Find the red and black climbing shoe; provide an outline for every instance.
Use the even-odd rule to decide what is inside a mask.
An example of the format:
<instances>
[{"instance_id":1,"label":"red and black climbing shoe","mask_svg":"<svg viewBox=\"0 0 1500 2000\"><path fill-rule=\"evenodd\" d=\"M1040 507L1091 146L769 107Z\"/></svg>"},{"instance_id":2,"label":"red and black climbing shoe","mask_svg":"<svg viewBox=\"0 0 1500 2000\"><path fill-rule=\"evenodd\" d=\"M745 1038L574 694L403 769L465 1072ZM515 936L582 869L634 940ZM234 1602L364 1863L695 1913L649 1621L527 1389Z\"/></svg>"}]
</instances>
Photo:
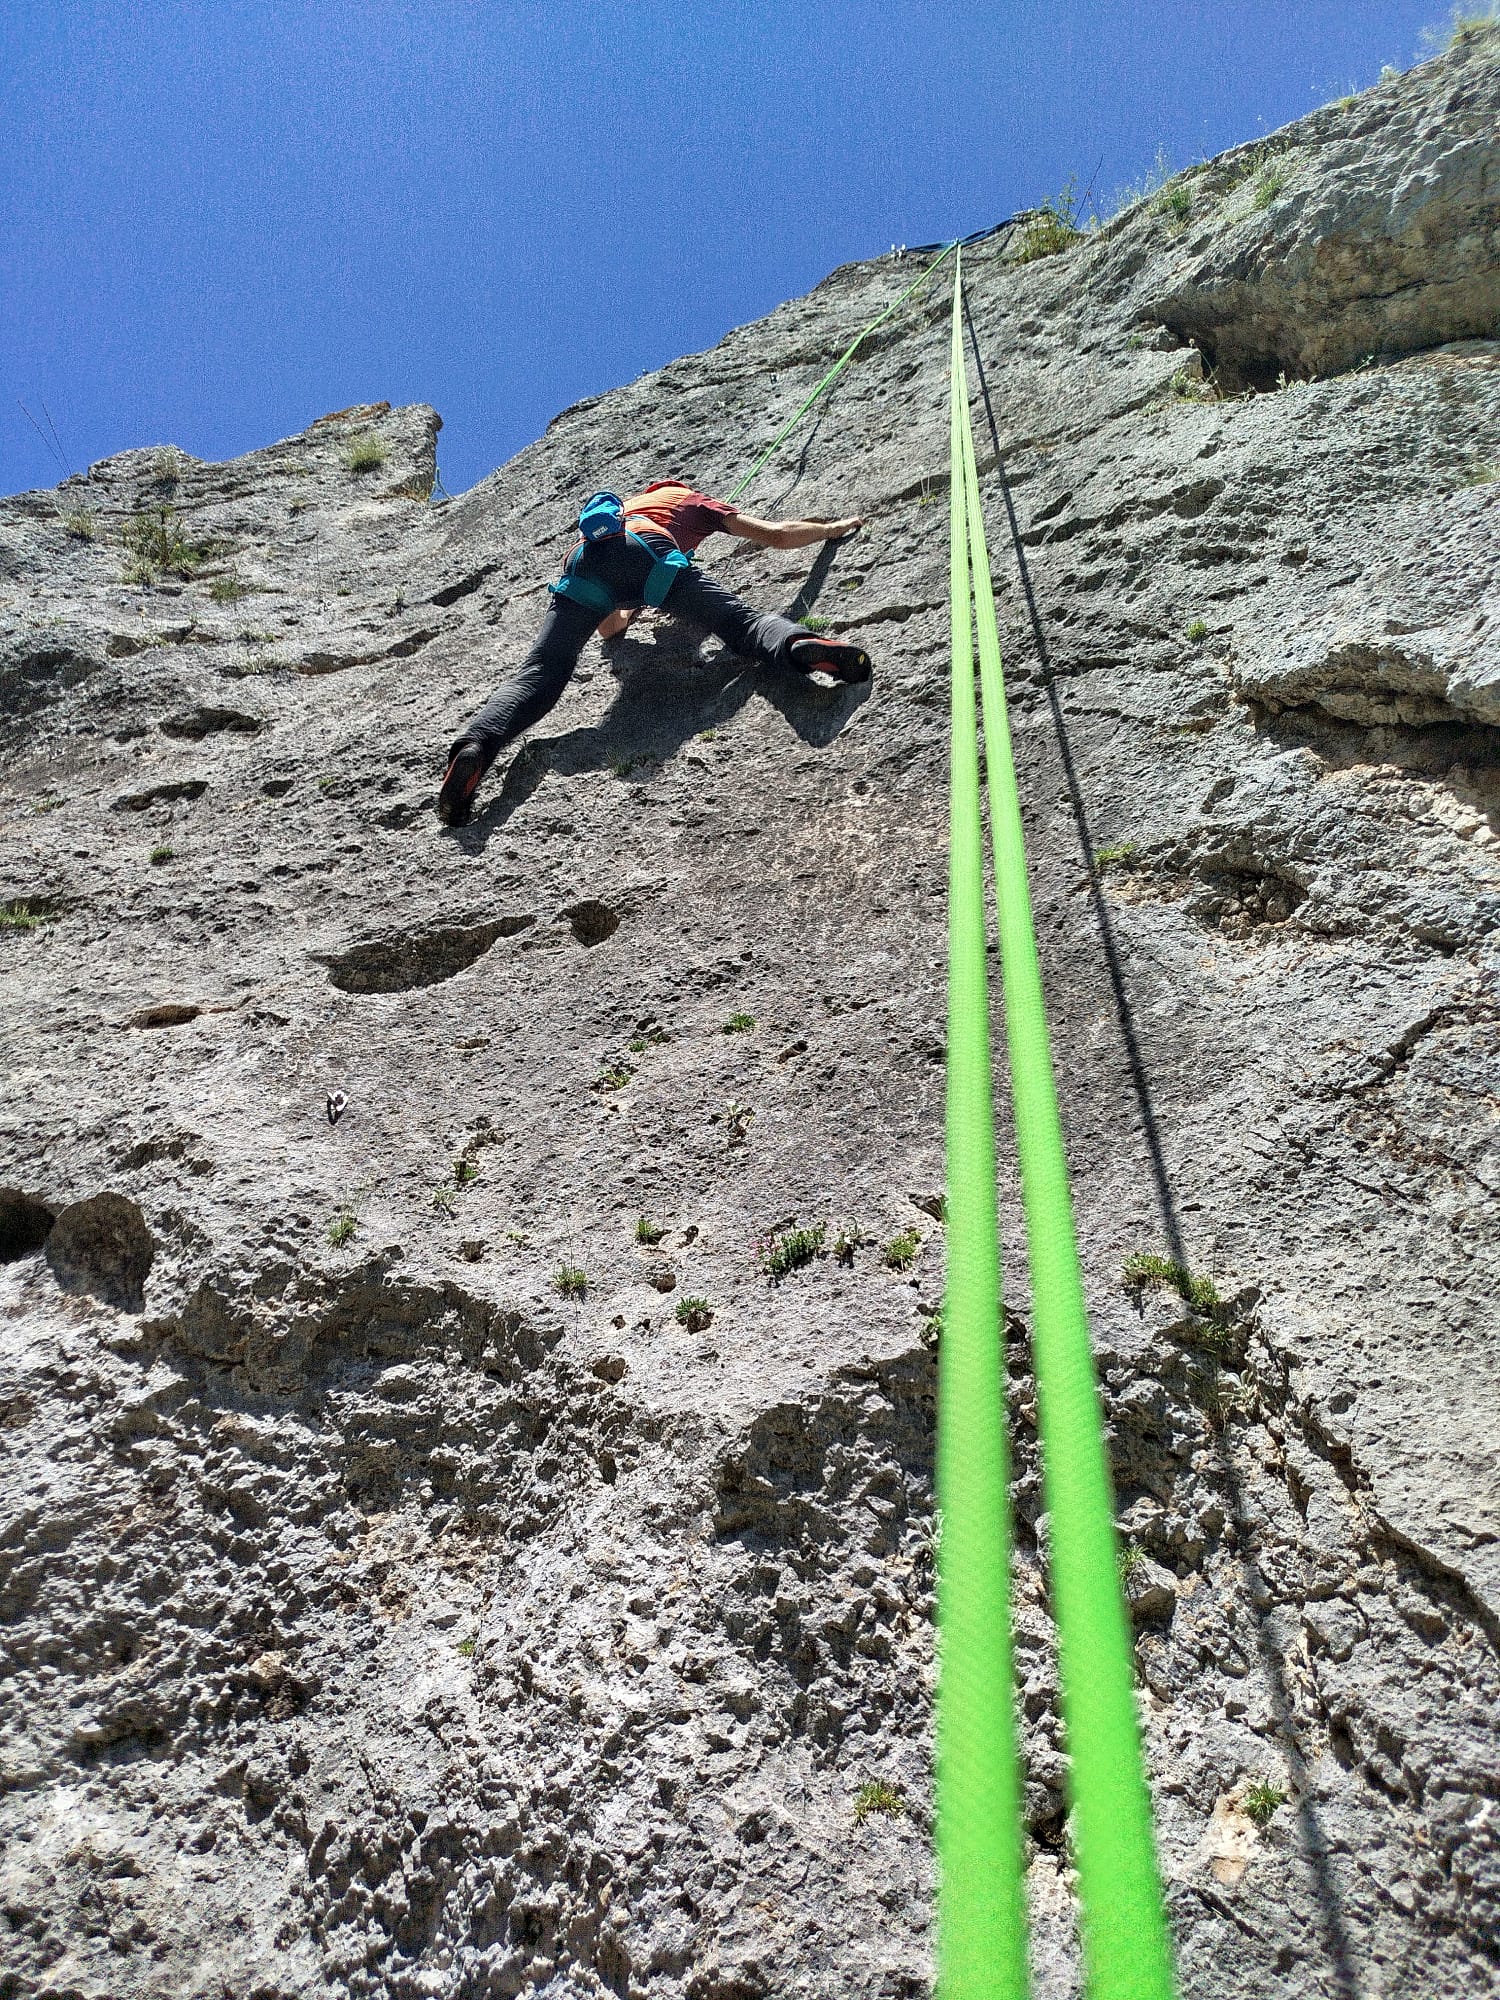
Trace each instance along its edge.
<instances>
[{"instance_id":1,"label":"red and black climbing shoe","mask_svg":"<svg viewBox=\"0 0 1500 2000\"><path fill-rule=\"evenodd\" d=\"M482 754L475 744L464 742L454 752L440 788L437 801L438 818L451 827L459 827L467 824L471 818L473 798L486 767Z\"/></svg>"},{"instance_id":2,"label":"red and black climbing shoe","mask_svg":"<svg viewBox=\"0 0 1500 2000\"><path fill-rule=\"evenodd\" d=\"M852 643L832 638L811 635L806 638L791 641L790 654L793 665L803 672L820 671L845 682L857 684L870 681L872 665L869 655L860 647Z\"/></svg>"}]
</instances>

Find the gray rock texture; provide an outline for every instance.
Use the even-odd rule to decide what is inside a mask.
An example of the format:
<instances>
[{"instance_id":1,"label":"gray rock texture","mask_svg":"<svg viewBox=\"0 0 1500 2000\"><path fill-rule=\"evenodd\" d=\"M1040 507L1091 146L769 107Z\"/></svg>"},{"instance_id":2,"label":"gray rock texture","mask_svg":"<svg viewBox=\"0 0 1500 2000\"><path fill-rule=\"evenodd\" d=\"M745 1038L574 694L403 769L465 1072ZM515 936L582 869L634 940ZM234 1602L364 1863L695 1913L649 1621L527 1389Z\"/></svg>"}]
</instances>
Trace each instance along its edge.
<instances>
[{"instance_id":1,"label":"gray rock texture","mask_svg":"<svg viewBox=\"0 0 1500 2000\"><path fill-rule=\"evenodd\" d=\"M931 1982L932 1354L941 1284L946 792L946 288L937 281L882 331L749 497L762 513L866 512L864 534L815 558L709 543L704 559L733 586L858 633L878 660L871 690L759 676L661 616L586 656L576 684L450 835L430 800L454 728L528 644L582 494L678 466L723 491L847 342L921 267L905 256L852 267L713 349L578 407L472 493L431 507L436 414L370 405L224 466L144 449L0 506L0 988L8 1086L0 1116L0 1728L0 1996L70 1996L904 1996ZM1484 39L1188 175L1060 255L1022 264L1005 233L965 258L996 434L976 403L1035 888L1182 1993L1198 2000L1500 1993L1500 1569L1496 1493L1500 482L1500 62ZM1006 1196L1007 1346L1017 1461L1019 1655L1038 1995L1078 1991L1018 1206ZM824 1227L821 1249L772 1283L764 1245L794 1225ZM1204 1284L1126 1281L1144 1254Z\"/></svg>"}]
</instances>

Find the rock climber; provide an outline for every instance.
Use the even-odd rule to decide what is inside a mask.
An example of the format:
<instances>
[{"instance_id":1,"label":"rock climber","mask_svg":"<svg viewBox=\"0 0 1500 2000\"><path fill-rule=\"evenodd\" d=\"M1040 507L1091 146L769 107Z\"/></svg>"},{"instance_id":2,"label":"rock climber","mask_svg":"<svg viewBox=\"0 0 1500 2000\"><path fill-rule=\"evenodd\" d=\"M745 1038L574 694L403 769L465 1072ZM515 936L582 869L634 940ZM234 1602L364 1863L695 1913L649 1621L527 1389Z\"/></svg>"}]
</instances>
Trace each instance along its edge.
<instances>
[{"instance_id":1,"label":"rock climber","mask_svg":"<svg viewBox=\"0 0 1500 2000\"><path fill-rule=\"evenodd\" d=\"M453 827L468 823L475 791L498 754L545 715L561 697L592 631L607 641L624 632L649 600L703 627L738 653L777 669L805 674L817 670L851 683L865 682L872 675L869 655L854 644L809 631L781 614L755 611L690 562L691 553L710 535L721 531L769 548L794 549L851 535L863 526L863 519L764 521L699 492L681 475L657 481L617 505L623 529L579 542L553 595L538 638L516 673L504 681L466 725L452 748L437 800L438 817ZM657 592L658 579L665 584L665 598Z\"/></svg>"}]
</instances>

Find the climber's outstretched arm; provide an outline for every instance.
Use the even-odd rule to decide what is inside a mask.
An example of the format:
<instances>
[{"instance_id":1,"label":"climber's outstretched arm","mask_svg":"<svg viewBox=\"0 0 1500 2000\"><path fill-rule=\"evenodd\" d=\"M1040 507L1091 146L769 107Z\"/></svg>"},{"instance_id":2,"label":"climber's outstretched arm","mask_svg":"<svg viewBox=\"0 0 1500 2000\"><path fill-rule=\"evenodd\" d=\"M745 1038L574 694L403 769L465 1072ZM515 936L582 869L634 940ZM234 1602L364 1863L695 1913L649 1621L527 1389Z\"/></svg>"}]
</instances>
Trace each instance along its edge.
<instances>
[{"instance_id":1,"label":"climber's outstretched arm","mask_svg":"<svg viewBox=\"0 0 1500 2000\"><path fill-rule=\"evenodd\" d=\"M768 522L740 512L722 521L724 531L763 546L782 549L796 549L816 542L841 539L863 526L863 517L849 517L834 521L801 520Z\"/></svg>"}]
</instances>

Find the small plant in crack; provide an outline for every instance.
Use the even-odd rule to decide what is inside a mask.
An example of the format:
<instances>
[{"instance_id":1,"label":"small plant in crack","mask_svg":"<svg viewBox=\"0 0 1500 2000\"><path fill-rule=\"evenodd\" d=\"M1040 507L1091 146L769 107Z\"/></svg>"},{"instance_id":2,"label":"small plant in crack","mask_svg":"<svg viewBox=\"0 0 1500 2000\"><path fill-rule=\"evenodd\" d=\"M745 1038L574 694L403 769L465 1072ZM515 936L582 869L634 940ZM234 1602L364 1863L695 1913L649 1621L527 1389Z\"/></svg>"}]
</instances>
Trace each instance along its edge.
<instances>
[{"instance_id":1,"label":"small plant in crack","mask_svg":"<svg viewBox=\"0 0 1500 2000\"><path fill-rule=\"evenodd\" d=\"M804 615L796 622L810 633L819 634L829 629L830 620L814 615Z\"/></svg>"},{"instance_id":2,"label":"small plant in crack","mask_svg":"<svg viewBox=\"0 0 1500 2000\"><path fill-rule=\"evenodd\" d=\"M1132 1253L1122 1266L1121 1283L1138 1297L1149 1289L1174 1290L1193 1310L1207 1314L1219 1309L1223 1302L1212 1280L1206 1277L1194 1275L1183 1265L1152 1253Z\"/></svg>"},{"instance_id":3,"label":"small plant in crack","mask_svg":"<svg viewBox=\"0 0 1500 2000\"><path fill-rule=\"evenodd\" d=\"M1152 203L1152 212L1179 228L1184 227L1191 216L1193 201L1191 188L1184 182L1178 181L1165 186Z\"/></svg>"},{"instance_id":4,"label":"small plant in crack","mask_svg":"<svg viewBox=\"0 0 1500 2000\"><path fill-rule=\"evenodd\" d=\"M752 1031L756 1025L755 1018L748 1013L736 1012L723 1024L722 1032L726 1035L738 1034Z\"/></svg>"},{"instance_id":5,"label":"small plant in crack","mask_svg":"<svg viewBox=\"0 0 1500 2000\"><path fill-rule=\"evenodd\" d=\"M856 1824L861 1824L873 1814L894 1818L903 1817L906 1811L906 1802L902 1794L885 1780L867 1780L861 1787L854 1801L853 1813Z\"/></svg>"},{"instance_id":6,"label":"small plant in crack","mask_svg":"<svg viewBox=\"0 0 1500 2000\"><path fill-rule=\"evenodd\" d=\"M454 1183L456 1187L462 1188L471 1184L479 1178L479 1168L477 1162L470 1158L459 1156L453 1162Z\"/></svg>"},{"instance_id":7,"label":"small plant in crack","mask_svg":"<svg viewBox=\"0 0 1500 2000\"><path fill-rule=\"evenodd\" d=\"M774 1282L811 1263L823 1250L826 1231L822 1223L803 1227L794 1226L759 1242L757 1248L761 1270Z\"/></svg>"},{"instance_id":8,"label":"small plant in crack","mask_svg":"<svg viewBox=\"0 0 1500 2000\"><path fill-rule=\"evenodd\" d=\"M326 1230L328 1244L335 1248L341 1248L350 1242L356 1233L358 1226L357 1220L353 1212L346 1208L333 1218Z\"/></svg>"},{"instance_id":9,"label":"small plant in crack","mask_svg":"<svg viewBox=\"0 0 1500 2000\"><path fill-rule=\"evenodd\" d=\"M1259 1781L1248 1789L1243 1800L1243 1810L1256 1826L1263 1828L1268 1825L1278 1808L1287 1802L1287 1794L1267 1781Z\"/></svg>"},{"instance_id":10,"label":"small plant in crack","mask_svg":"<svg viewBox=\"0 0 1500 2000\"><path fill-rule=\"evenodd\" d=\"M590 1280L583 1268L565 1264L554 1273L551 1281L554 1290L563 1298L576 1301L583 1299L589 1290Z\"/></svg>"},{"instance_id":11,"label":"small plant in crack","mask_svg":"<svg viewBox=\"0 0 1500 2000\"><path fill-rule=\"evenodd\" d=\"M835 1236L832 1251L835 1261L846 1268L852 1268L856 1253L863 1239L863 1232L856 1221L846 1227L841 1226Z\"/></svg>"},{"instance_id":12,"label":"small plant in crack","mask_svg":"<svg viewBox=\"0 0 1500 2000\"><path fill-rule=\"evenodd\" d=\"M477 1644L475 1637L467 1637L458 1641L455 1649L461 1657L468 1659L474 1656Z\"/></svg>"},{"instance_id":13,"label":"small plant in crack","mask_svg":"<svg viewBox=\"0 0 1500 2000\"><path fill-rule=\"evenodd\" d=\"M642 1213L635 1224L635 1238L638 1243L652 1248L661 1242L667 1233L667 1227Z\"/></svg>"},{"instance_id":14,"label":"small plant in crack","mask_svg":"<svg viewBox=\"0 0 1500 2000\"><path fill-rule=\"evenodd\" d=\"M1102 871L1111 868L1128 868L1134 865L1139 850L1134 843L1122 843L1097 850L1094 856L1095 869Z\"/></svg>"},{"instance_id":15,"label":"small plant in crack","mask_svg":"<svg viewBox=\"0 0 1500 2000\"><path fill-rule=\"evenodd\" d=\"M634 1073L632 1067L620 1060L616 1060L602 1066L595 1080L595 1089L612 1090L621 1088L630 1081Z\"/></svg>"},{"instance_id":16,"label":"small plant in crack","mask_svg":"<svg viewBox=\"0 0 1500 2000\"><path fill-rule=\"evenodd\" d=\"M1173 375L1169 384L1170 392L1175 399L1186 401L1201 401L1212 400L1215 392L1211 381L1192 369L1184 368Z\"/></svg>"},{"instance_id":17,"label":"small plant in crack","mask_svg":"<svg viewBox=\"0 0 1500 2000\"><path fill-rule=\"evenodd\" d=\"M1139 1575L1147 1560L1146 1551L1136 1542L1132 1541L1120 1549L1117 1559L1118 1573L1122 1588L1128 1588L1133 1578Z\"/></svg>"},{"instance_id":18,"label":"small plant in crack","mask_svg":"<svg viewBox=\"0 0 1500 2000\"><path fill-rule=\"evenodd\" d=\"M882 1248L882 1261L888 1268L900 1272L908 1271L915 1262L922 1240L916 1229L906 1229L896 1234Z\"/></svg>"},{"instance_id":19,"label":"small plant in crack","mask_svg":"<svg viewBox=\"0 0 1500 2000\"><path fill-rule=\"evenodd\" d=\"M451 1184L443 1183L433 1189L431 1195L431 1206L439 1214L450 1217L457 1211L459 1190Z\"/></svg>"},{"instance_id":20,"label":"small plant in crack","mask_svg":"<svg viewBox=\"0 0 1500 2000\"><path fill-rule=\"evenodd\" d=\"M127 566L126 581L151 584L164 572L186 579L193 578L212 551L209 544L192 542L185 533L180 518L171 506L161 506L129 517L120 537L132 560Z\"/></svg>"},{"instance_id":21,"label":"small plant in crack","mask_svg":"<svg viewBox=\"0 0 1500 2000\"><path fill-rule=\"evenodd\" d=\"M152 847L149 857L151 866L160 866L172 860L175 854L174 848L166 843Z\"/></svg>"},{"instance_id":22,"label":"small plant in crack","mask_svg":"<svg viewBox=\"0 0 1500 2000\"><path fill-rule=\"evenodd\" d=\"M1200 645L1209 637L1210 629L1206 621L1200 617L1196 617L1187 625L1185 635L1189 642L1195 645Z\"/></svg>"},{"instance_id":23,"label":"small plant in crack","mask_svg":"<svg viewBox=\"0 0 1500 2000\"><path fill-rule=\"evenodd\" d=\"M923 1345L930 1351L936 1353L942 1338L945 1314L942 1306L922 1311L919 1337Z\"/></svg>"},{"instance_id":24,"label":"small plant in crack","mask_svg":"<svg viewBox=\"0 0 1500 2000\"><path fill-rule=\"evenodd\" d=\"M234 572L230 571L213 579L208 587L208 594L213 601L222 604L230 604L238 602L250 594L250 587Z\"/></svg>"},{"instance_id":25,"label":"small plant in crack","mask_svg":"<svg viewBox=\"0 0 1500 2000\"><path fill-rule=\"evenodd\" d=\"M754 1109L732 1098L725 1103L724 1117L728 1128L730 1144L743 1143L755 1114Z\"/></svg>"},{"instance_id":26,"label":"small plant in crack","mask_svg":"<svg viewBox=\"0 0 1500 2000\"><path fill-rule=\"evenodd\" d=\"M1261 170L1256 181L1253 205L1258 212L1268 208L1284 190L1289 180L1289 170L1283 162L1273 158Z\"/></svg>"},{"instance_id":27,"label":"small plant in crack","mask_svg":"<svg viewBox=\"0 0 1500 2000\"><path fill-rule=\"evenodd\" d=\"M672 1040L672 1035L658 1024L649 1022L640 1026L637 1033L627 1044L629 1052L635 1054L645 1053L649 1048L666 1044Z\"/></svg>"},{"instance_id":28,"label":"small plant in crack","mask_svg":"<svg viewBox=\"0 0 1500 2000\"><path fill-rule=\"evenodd\" d=\"M696 1333L705 1330L712 1321L715 1308L710 1300L698 1296L688 1296L679 1301L675 1308L675 1318L687 1331Z\"/></svg>"},{"instance_id":29,"label":"small plant in crack","mask_svg":"<svg viewBox=\"0 0 1500 2000\"><path fill-rule=\"evenodd\" d=\"M510 1228L505 1231L505 1238L506 1242L517 1248L526 1248L530 1240L526 1231L515 1228Z\"/></svg>"}]
</instances>

